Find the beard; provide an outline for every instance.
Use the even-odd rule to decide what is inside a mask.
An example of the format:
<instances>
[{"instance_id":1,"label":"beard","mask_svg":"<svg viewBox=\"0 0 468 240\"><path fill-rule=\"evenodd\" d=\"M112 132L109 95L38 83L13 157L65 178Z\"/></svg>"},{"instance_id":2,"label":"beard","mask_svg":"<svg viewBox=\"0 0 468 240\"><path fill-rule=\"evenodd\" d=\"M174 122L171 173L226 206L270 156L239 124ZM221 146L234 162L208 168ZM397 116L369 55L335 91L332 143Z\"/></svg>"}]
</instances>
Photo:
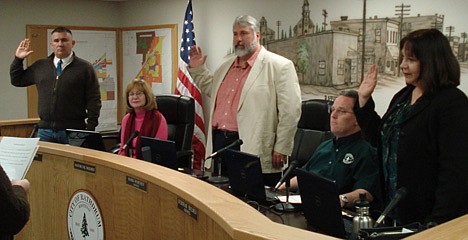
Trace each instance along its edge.
<instances>
[{"instance_id":1,"label":"beard","mask_svg":"<svg viewBox=\"0 0 468 240\"><path fill-rule=\"evenodd\" d=\"M235 55L239 57L243 57L253 52L256 48L258 43L257 39L255 39L248 45L244 46L244 48L240 48L239 45L236 45L234 46L235 50Z\"/></svg>"}]
</instances>

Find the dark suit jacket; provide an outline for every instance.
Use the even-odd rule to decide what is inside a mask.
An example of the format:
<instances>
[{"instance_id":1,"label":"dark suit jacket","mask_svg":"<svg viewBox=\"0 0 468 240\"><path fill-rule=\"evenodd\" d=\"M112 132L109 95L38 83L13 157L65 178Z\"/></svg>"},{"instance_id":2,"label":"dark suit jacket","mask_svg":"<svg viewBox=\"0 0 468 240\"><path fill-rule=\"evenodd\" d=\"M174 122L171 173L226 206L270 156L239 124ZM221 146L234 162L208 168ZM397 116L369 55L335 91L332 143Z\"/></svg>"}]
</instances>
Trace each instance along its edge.
<instances>
[{"instance_id":1,"label":"dark suit jacket","mask_svg":"<svg viewBox=\"0 0 468 240\"><path fill-rule=\"evenodd\" d=\"M408 194L397 206L397 211L402 224L417 222L423 223L434 222L441 223L468 213L468 99L464 93L457 88L454 87L438 91L434 96L423 96L414 104L413 109L409 114L408 118L399 125L400 131L397 154L397 188L406 187ZM411 94L413 87L408 85L394 96L386 113L381 119L374 110L374 103L371 98L363 108L356 109L357 119L367 139L379 149L378 157L382 158L380 135L381 125L396 108L397 104L406 100ZM383 178L381 165L381 174Z\"/></svg>"}]
</instances>

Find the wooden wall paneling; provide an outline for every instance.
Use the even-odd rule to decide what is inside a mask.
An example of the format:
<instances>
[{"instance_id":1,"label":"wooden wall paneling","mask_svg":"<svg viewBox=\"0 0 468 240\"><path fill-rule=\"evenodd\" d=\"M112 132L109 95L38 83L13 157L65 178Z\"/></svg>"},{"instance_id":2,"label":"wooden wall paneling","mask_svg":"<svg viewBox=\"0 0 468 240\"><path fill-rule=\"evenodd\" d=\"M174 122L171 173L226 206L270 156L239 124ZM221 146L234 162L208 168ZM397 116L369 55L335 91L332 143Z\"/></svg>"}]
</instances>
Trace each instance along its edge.
<instances>
[{"instance_id":1,"label":"wooden wall paneling","mask_svg":"<svg viewBox=\"0 0 468 240\"><path fill-rule=\"evenodd\" d=\"M31 41L30 50L31 48L34 52L26 58L27 66L32 65L35 61L39 59L46 58L48 55L47 49L50 38L47 34L47 29L42 26L26 25L26 32L27 36ZM37 90L35 85L27 87L28 107L28 118L38 118L38 95Z\"/></svg>"}]
</instances>

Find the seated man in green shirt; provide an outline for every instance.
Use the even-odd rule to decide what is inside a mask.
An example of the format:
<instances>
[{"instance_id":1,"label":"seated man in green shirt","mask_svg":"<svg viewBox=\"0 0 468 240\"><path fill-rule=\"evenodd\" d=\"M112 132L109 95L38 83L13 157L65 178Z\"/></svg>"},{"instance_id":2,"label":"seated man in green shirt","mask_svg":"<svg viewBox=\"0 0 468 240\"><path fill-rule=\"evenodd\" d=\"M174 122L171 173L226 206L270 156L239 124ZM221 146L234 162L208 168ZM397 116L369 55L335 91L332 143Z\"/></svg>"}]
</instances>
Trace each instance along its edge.
<instances>
[{"instance_id":1,"label":"seated man in green shirt","mask_svg":"<svg viewBox=\"0 0 468 240\"><path fill-rule=\"evenodd\" d=\"M302 168L332 180L336 181L340 195L341 207L349 207L353 205L354 201L359 199L359 193L365 192L368 201L374 200L374 197L380 194L379 185L378 164L376 161L376 151L361 135L361 130L354 115L353 108L358 98L357 92L353 90L340 92L330 109L330 128L335 137L320 144L310 159ZM292 190L297 189L297 177L291 178L290 185ZM278 189L284 189L286 184L284 184Z\"/></svg>"}]
</instances>

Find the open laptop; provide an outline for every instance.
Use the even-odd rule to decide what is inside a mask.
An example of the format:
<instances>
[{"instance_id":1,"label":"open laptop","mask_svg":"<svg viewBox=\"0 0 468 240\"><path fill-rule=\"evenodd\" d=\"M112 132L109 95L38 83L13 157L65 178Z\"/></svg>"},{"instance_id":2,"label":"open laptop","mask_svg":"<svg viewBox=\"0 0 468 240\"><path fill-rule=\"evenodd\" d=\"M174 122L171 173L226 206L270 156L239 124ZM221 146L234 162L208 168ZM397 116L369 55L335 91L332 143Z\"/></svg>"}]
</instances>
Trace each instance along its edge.
<instances>
[{"instance_id":1,"label":"open laptop","mask_svg":"<svg viewBox=\"0 0 468 240\"><path fill-rule=\"evenodd\" d=\"M102 151L106 151L102 137L100 133L99 132L83 130L73 129L66 129L66 133L68 137L69 143L69 144L73 146L77 146L92 149Z\"/></svg>"},{"instance_id":2,"label":"open laptop","mask_svg":"<svg viewBox=\"0 0 468 240\"><path fill-rule=\"evenodd\" d=\"M255 155L230 149L226 149L223 154L224 164L226 164L226 168L228 173L230 187L232 191L236 196L257 202L261 204L271 204L275 200L274 195L270 189L264 185L261 167L260 158Z\"/></svg>"},{"instance_id":3,"label":"open laptop","mask_svg":"<svg viewBox=\"0 0 468 240\"><path fill-rule=\"evenodd\" d=\"M150 162L172 169L177 170L178 166L176 155L176 147L174 141L167 140L163 140L151 137L141 136L140 140L142 155L143 160Z\"/></svg>"},{"instance_id":4,"label":"open laptop","mask_svg":"<svg viewBox=\"0 0 468 240\"><path fill-rule=\"evenodd\" d=\"M339 199L339 193L335 182L303 169L298 168L295 172L297 177L302 203L302 207L305 218L312 227L320 232L333 236L341 238L346 238L352 231L352 222L348 219L344 219L342 215L342 210Z\"/></svg>"}]
</instances>

